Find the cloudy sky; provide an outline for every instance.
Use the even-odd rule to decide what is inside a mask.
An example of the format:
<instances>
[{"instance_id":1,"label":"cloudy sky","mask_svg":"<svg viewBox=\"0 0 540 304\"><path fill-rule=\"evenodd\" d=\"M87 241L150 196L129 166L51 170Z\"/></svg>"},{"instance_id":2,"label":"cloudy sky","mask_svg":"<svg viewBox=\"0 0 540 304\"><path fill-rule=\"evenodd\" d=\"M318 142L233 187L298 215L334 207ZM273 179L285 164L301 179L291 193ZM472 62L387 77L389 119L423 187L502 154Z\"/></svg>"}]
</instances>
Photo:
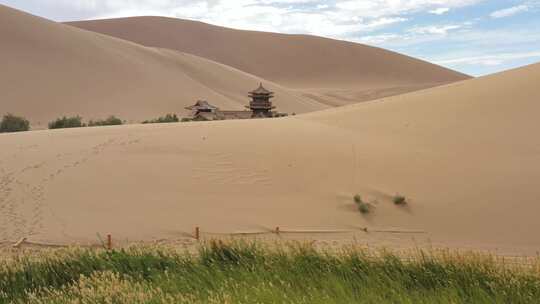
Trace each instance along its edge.
<instances>
[{"instance_id":1,"label":"cloudy sky","mask_svg":"<svg viewBox=\"0 0 540 304\"><path fill-rule=\"evenodd\" d=\"M0 0L0 3L57 21L66 21L144 15L157 15L190 19L235 28L301 34L310 34L358 42L378 46L423 59L476 76L492 73L540 61L540 0Z\"/></svg>"}]
</instances>

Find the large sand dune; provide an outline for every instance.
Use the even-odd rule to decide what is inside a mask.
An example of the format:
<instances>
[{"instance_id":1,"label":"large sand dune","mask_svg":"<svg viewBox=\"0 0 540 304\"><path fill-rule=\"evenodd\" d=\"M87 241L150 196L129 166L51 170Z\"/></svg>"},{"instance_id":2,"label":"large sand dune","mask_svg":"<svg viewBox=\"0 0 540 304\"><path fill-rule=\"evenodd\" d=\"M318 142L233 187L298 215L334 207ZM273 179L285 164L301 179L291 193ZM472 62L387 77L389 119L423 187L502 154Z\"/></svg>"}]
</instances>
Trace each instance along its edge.
<instances>
[{"instance_id":1,"label":"large sand dune","mask_svg":"<svg viewBox=\"0 0 540 304\"><path fill-rule=\"evenodd\" d=\"M0 135L0 239L13 241L26 236L32 241L69 243L97 241L96 233L112 233L115 239L130 240L175 239L185 237L198 225L204 233L267 232L277 225L283 230L357 230L334 235L311 233L295 235L307 238L352 238L378 245L422 245L429 241L438 246L496 250L502 253L534 254L540 249L539 222L540 142L536 133L539 129L540 65L532 65L521 69L396 97L280 119L93 128ZM360 214L351 200L357 192L367 200L377 200L374 211L367 215ZM396 207L390 199L398 192L411 199L407 207ZM368 233L362 232L361 227L368 227Z\"/></svg>"},{"instance_id":2,"label":"large sand dune","mask_svg":"<svg viewBox=\"0 0 540 304\"><path fill-rule=\"evenodd\" d=\"M334 106L353 103L425 88L466 79L468 76L422 61L389 51L354 43L303 35L291 35L230 29L192 21L159 17L133 17L128 18L74 22L69 24L85 29L102 33L148 46L173 49L192 54L225 64L291 88L300 89L305 97Z\"/></svg>"},{"instance_id":3,"label":"large sand dune","mask_svg":"<svg viewBox=\"0 0 540 304\"><path fill-rule=\"evenodd\" d=\"M62 115L81 115L88 119L114 114L130 121L139 121L172 112L182 112L185 107L194 103L198 99L207 99L213 103L226 109L242 109L248 102L247 91L256 88L261 81L280 96L275 100L279 111L300 113L325 108L323 104L299 95L272 83L230 67L191 55L169 50L145 47L129 42L50 21L17 11L0 5L0 114L10 112L25 116L31 120L34 127L44 127L48 121Z\"/></svg>"}]
</instances>

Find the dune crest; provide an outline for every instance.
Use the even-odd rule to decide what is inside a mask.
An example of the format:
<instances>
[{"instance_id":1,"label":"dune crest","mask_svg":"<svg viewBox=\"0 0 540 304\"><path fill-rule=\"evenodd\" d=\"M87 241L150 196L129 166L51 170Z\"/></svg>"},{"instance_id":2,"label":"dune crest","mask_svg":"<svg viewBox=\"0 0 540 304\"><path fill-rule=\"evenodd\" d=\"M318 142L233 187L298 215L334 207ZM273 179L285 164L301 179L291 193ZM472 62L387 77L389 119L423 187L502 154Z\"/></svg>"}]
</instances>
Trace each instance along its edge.
<instances>
[{"instance_id":1,"label":"dune crest","mask_svg":"<svg viewBox=\"0 0 540 304\"><path fill-rule=\"evenodd\" d=\"M467 79L469 76L423 61L382 49L355 43L305 35L291 35L230 29L193 21L159 17L134 17L127 18L73 22L67 24L127 40L143 45L155 47L172 49L192 54L231 66L243 71L300 91L305 98L332 106L337 106L394 95Z\"/></svg>"}]
</instances>

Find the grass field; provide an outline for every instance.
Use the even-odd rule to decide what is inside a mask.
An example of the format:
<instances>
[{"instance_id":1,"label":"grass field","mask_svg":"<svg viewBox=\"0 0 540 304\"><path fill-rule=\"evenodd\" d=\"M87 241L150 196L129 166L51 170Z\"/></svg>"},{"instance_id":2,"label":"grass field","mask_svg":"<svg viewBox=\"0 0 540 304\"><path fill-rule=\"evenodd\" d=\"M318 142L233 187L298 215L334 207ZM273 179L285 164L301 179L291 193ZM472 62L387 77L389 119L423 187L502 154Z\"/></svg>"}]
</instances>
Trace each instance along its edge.
<instances>
[{"instance_id":1,"label":"grass field","mask_svg":"<svg viewBox=\"0 0 540 304\"><path fill-rule=\"evenodd\" d=\"M230 243L212 242L202 246L196 254L165 248L133 248L115 251L80 249L65 249L5 258L0 265L0 303L540 303L540 267L536 260L527 266L516 266L493 256L442 252L425 253L420 251L411 254L406 259L390 253L380 252L376 253L352 248L324 252L307 245L295 244L272 246L254 243Z\"/></svg>"}]
</instances>

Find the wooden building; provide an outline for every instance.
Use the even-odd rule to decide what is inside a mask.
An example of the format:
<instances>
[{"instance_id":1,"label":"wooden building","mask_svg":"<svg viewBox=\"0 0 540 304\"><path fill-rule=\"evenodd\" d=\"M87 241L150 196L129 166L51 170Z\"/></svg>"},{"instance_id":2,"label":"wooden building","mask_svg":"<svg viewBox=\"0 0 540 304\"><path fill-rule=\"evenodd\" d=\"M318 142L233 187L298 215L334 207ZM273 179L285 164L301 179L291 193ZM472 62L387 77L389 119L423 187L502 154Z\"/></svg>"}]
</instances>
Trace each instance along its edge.
<instances>
[{"instance_id":1,"label":"wooden building","mask_svg":"<svg viewBox=\"0 0 540 304\"><path fill-rule=\"evenodd\" d=\"M222 110L204 100L197 101L195 105L185 108L191 111L191 117L184 120L203 121L221 120L240 119L265 118L280 117L287 116L286 114L274 112L275 107L272 104L271 100L274 96L274 93L264 88L262 82L257 89L248 93L248 96L252 99L246 107L251 110L238 111Z\"/></svg>"},{"instance_id":2,"label":"wooden building","mask_svg":"<svg viewBox=\"0 0 540 304\"><path fill-rule=\"evenodd\" d=\"M192 115L194 115L198 113L214 113L219 110L219 108L212 105L205 100L199 100L192 106L184 108L191 111L192 111Z\"/></svg>"},{"instance_id":3,"label":"wooden building","mask_svg":"<svg viewBox=\"0 0 540 304\"><path fill-rule=\"evenodd\" d=\"M249 105L245 107L248 108L252 111L254 119L255 118L274 117L275 113L271 112L275 107L270 99L274 97L274 93L268 90L263 87L262 82L259 87L255 90L250 92L248 96L252 99Z\"/></svg>"}]
</instances>

